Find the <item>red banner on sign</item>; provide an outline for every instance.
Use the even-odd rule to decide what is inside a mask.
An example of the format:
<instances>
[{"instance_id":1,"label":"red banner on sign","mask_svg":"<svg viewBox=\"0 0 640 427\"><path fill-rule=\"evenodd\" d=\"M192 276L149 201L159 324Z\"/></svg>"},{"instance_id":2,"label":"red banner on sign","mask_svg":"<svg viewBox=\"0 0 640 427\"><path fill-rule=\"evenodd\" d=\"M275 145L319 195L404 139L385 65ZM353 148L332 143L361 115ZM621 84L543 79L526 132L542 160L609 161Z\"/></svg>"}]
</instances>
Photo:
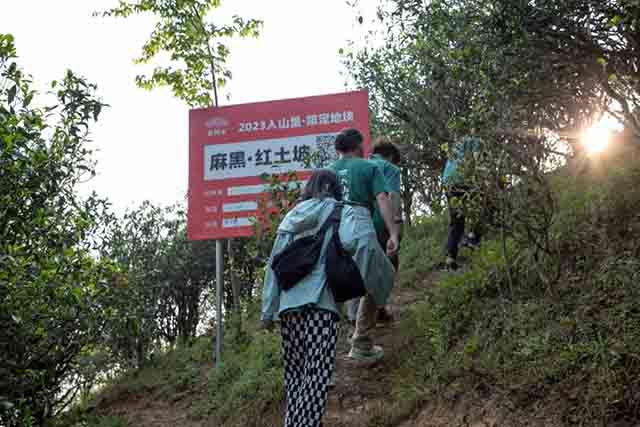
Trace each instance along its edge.
<instances>
[{"instance_id":1,"label":"red banner on sign","mask_svg":"<svg viewBox=\"0 0 640 427\"><path fill-rule=\"evenodd\" d=\"M344 128L353 127L361 131L365 138L365 153L370 145L368 118L368 95L366 90L339 94L193 110L189 114L189 134L190 154L189 158L188 235L190 240L220 239L235 237L251 236L254 232L253 219L257 214L259 201L268 189L263 180L263 175L284 175L294 171L302 186L313 168L326 167L337 158L333 144L336 135ZM312 165L308 164L308 158L313 159Z\"/></svg>"}]
</instances>

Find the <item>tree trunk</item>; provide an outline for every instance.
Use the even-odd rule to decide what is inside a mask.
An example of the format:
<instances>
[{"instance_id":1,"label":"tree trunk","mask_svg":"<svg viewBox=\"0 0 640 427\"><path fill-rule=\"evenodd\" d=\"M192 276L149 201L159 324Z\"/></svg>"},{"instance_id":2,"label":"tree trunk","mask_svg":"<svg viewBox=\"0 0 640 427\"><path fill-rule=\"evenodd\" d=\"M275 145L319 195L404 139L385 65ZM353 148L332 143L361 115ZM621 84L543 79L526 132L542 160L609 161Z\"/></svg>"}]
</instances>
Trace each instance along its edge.
<instances>
[{"instance_id":1,"label":"tree trunk","mask_svg":"<svg viewBox=\"0 0 640 427\"><path fill-rule=\"evenodd\" d=\"M404 168L401 171L402 180L404 184L401 189L402 208L404 217L405 225L410 227L412 224L412 220L411 213L412 215L413 194L413 190L412 186L407 183L411 182L409 180L408 174Z\"/></svg>"},{"instance_id":2,"label":"tree trunk","mask_svg":"<svg viewBox=\"0 0 640 427\"><path fill-rule=\"evenodd\" d=\"M413 194L407 191L402 193L402 206L405 224L410 227L412 224L412 212Z\"/></svg>"}]
</instances>

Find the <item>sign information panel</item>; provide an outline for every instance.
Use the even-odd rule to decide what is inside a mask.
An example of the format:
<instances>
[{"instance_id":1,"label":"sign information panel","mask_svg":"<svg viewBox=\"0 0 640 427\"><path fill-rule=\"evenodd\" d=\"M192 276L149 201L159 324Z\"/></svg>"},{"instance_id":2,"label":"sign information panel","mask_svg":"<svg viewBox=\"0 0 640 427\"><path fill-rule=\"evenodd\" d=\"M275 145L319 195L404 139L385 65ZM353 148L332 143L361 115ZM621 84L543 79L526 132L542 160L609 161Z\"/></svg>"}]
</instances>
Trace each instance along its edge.
<instances>
[{"instance_id":1,"label":"sign information panel","mask_svg":"<svg viewBox=\"0 0 640 427\"><path fill-rule=\"evenodd\" d=\"M359 129L365 137L365 153L369 146L368 111L368 95L365 91L203 109L191 109L189 117L189 184L188 235L190 240L220 239L253 235L253 219L258 213L259 200L265 196L268 189L264 182L263 175L296 173L300 184L304 184L313 168L327 166L337 158L333 145L335 137L340 130L351 126Z\"/></svg>"}]
</instances>

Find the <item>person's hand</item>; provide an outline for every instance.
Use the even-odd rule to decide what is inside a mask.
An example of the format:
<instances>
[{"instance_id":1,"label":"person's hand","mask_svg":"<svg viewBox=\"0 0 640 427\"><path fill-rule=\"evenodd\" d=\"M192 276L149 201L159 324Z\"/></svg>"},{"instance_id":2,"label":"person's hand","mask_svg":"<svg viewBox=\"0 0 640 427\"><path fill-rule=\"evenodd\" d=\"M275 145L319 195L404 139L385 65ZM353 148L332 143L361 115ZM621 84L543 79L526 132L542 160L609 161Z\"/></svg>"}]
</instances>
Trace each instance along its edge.
<instances>
[{"instance_id":1,"label":"person's hand","mask_svg":"<svg viewBox=\"0 0 640 427\"><path fill-rule=\"evenodd\" d=\"M387 241L387 246L386 250L388 256L392 256L396 254L399 248L399 237L396 235L392 235Z\"/></svg>"}]
</instances>

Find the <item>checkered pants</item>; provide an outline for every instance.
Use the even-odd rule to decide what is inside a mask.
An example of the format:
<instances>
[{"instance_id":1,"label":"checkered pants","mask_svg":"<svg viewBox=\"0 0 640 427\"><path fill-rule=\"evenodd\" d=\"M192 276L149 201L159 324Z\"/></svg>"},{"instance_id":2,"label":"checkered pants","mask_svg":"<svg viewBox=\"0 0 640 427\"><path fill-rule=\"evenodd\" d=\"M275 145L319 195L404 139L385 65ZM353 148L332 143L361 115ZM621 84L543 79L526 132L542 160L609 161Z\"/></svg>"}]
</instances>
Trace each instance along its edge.
<instances>
[{"instance_id":1,"label":"checkered pants","mask_svg":"<svg viewBox=\"0 0 640 427\"><path fill-rule=\"evenodd\" d=\"M337 316L330 312L309 308L301 310L283 314L281 320L281 328L284 358L285 378L285 385L287 405L284 427L320 427L328 396L328 384L335 365L337 333Z\"/></svg>"}]
</instances>

